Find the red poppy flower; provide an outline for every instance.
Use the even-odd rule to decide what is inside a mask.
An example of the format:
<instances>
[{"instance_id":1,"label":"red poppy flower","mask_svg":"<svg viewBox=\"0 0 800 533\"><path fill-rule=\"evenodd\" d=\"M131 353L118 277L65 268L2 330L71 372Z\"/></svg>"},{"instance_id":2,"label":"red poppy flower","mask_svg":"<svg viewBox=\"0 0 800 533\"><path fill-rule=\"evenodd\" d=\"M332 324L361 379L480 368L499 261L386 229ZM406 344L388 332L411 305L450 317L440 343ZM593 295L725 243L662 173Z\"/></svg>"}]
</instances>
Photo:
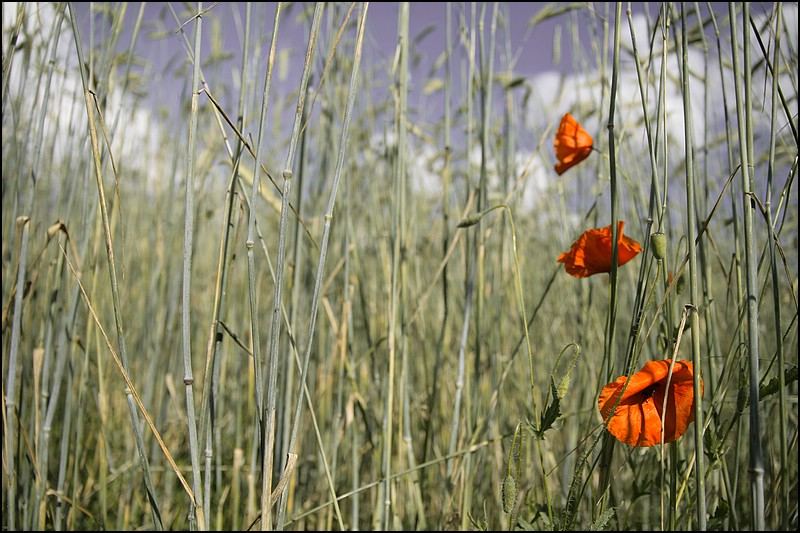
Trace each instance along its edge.
<instances>
[{"instance_id":1,"label":"red poppy flower","mask_svg":"<svg viewBox=\"0 0 800 533\"><path fill-rule=\"evenodd\" d=\"M611 225L601 228L595 228L585 231L573 244L570 251L562 253L556 261L565 264L566 272L573 276L580 278L587 277L599 273L607 273L611 271L612 242L611 237ZM622 266L641 252L641 245L636 241L623 235L624 221L618 221L617 241L618 245L618 266Z\"/></svg>"},{"instance_id":2,"label":"red poppy flower","mask_svg":"<svg viewBox=\"0 0 800 533\"><path fill-rule=\"evenodd\" d=\"M560 175L573 166L581 162L589 156L593 147L593 140L591 136L575 119L571 114L566 113L562 119L554 141L554 147L558 161L555 167L556 172Z\"/></svg>"},{"instance_id":3,"label":"red poppy flower","mask_svg":"<svg viewBox=\"0 0 800 533\"><path fill-rule=\"evenodd\" d=\"M651 446L660 444L662 426L664 430L664 443L670 443L680 438L694 419L693 367L691 362L682 360L675 363L668 387L667 380L671 359L647 362L640 371L632 375L615 411L611 412L619 397L626 380L626 376L621 376L603 388L598 399L598 406L603 419L608 421L607 430L620 441L631 446ZM665 394L667 394L666 413L662 412Z\"/></svg>"}]
</instances>

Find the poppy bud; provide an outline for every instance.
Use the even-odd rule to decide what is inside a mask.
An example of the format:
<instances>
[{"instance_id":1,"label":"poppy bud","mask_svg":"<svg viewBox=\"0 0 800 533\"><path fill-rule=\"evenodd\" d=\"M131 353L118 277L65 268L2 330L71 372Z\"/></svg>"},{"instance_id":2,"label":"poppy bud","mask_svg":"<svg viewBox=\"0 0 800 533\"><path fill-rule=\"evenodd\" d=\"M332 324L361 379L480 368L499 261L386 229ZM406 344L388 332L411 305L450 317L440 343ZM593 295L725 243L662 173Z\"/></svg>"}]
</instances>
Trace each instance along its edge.
<instances>
[{"instance_id":1,"label":"poppy bud","mask_svg":"<svg viewBox=\"0 0 800 533\"><path fill-rule=\"evenodd\" d=\"M691 330L691 322L687 321L684 325L683 329L680 334L683 334ZM679 331L679 325L675 325L673 329L673 333L672 338L675 339L677 338Z\"/></svg>"},{"instance_id":2,"label":"poppy bud","mask_svg":"<svg viewBox=\"0 0 800 533\"><path fill-rule=\"evenodd\" d=\"M683 293L685 289L686 285L686 281L684 276L680 275L677 280L676 293L679 295Z\"/></svg>"},{"instance_id":3,"label":"poppy bud","mask_svg":"<svg viewBox=\"0 0 800 533\"><path fill-rule=\"evenodd\" d=\"M64 223L60 220L50 226L47 230L48 239L52 238L60 231L64 231L66 234L66 227Z\"/></svg>"},{"instance_id":4,"label":"poppy bud","mask_svg":"<svg viewBox=\"0 0 800 533\"><path fill-rule=\"evenodd\" d=\"M651 246L653 254L659 261L666 259L666 250L667 244L666 235L662 232L652 233L650 237L651 239Z\"/></svg>"},{"instance_id":5,"label":"poppy bud","mask_svg":"<svg viewBox=\"0 0 800 533\"><path fill-rule=\"evenodd\" d=\"M484 213L482 212L467 217L458 223L457 226L459 228L464 228L469 227L478 223L479 223Z\"/></svg>"}]
</instances>

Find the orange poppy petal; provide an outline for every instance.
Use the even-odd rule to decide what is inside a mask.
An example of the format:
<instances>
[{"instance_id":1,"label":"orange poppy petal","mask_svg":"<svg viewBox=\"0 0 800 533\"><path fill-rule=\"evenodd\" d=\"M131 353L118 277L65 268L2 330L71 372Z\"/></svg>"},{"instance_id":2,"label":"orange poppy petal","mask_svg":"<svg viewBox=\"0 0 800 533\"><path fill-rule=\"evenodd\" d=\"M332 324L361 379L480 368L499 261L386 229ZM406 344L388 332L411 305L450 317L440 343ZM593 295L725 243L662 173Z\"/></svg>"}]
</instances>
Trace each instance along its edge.
<instances>
[{"instance_id":1,"label":"orange poppy petal","mask_svg":"<svg viewBox=\"0 0 800 533\"><path fill-rule=\"evenodd\" d=\"M683 434L694 419L693 369L689 361L676 361L668 388L666 416L662 411L671 359L661 361L648 361L639 372L632 375L620 400L620 395L628 377L622 376L604 387L598 399L598 407L604 420L608 420L607 427L610 433L622 442L632 446L651 446L660 444L662 423L664 427L664 443L673 442ZM611 411L619 399L619 404L612 415Z\"/></svg>"},{"instance_id":2,"label":"orange poppy petal","mask_svg":"<svg viewBox=\"0 0 800 533\"><path fill-rule=\"evenodd\" d=\"M588 157L591 153L592 149L588 148L571 149L566 155L559 157L560 162L555 165L555 169L558 175L560 175L570 168L576 165Z\"/></svg>"},{"instance_id":3,"label":"orange poppy petal","mask_svg":"<svg viewBox=\"0 0 800 533\"><path fill-rule=\"evenodd\" d=\"M651 398L641 403L620 406L615 415L609 422L608 431L620 441L631 446L639 447L644 446L652 446L660 443L661 420L658 414L654 400Z\"/></svg>"},{"instance_id":4,"label":"orange poppy petal","mask_svg":"<svg viewBox=\"0 0 800 533\"><path fill-rule=\"evenodd\" d=\"M668 374L669 364L669 360L665 361L650 361L645 364L642 369L631 376L628 385L620 402L621 405L626 405L632 403L637 403L637 395L666 378ZM609 384L604 387L600 394L598 403L599 403L601 413L605 419L610 410L615 404L624 385L627 380L627 376L620 376L614 382Z\"/></svg>"},{"instance_id":5,"label":"orange poppy petal","mask_svg":"<svg viewBox=\"0 0 800 533\"><path fill-rule=\"evenodd\" d=\"M672 442L680 438L694 419L694 397L692 364L687 361L677 361L674 367L667 400L666 416L662 415L661 418L664 422L664 442ZM653 398L657 409L661 414L666 388L666 377L662 386L654 391Z\"/></svg>"},{"instance_id":6,"label":"orange poppy petal","mask_svg":"<svg viewBox=\"0 0 800 533\"><path fill-rule=\"evenodd\" d=\"M554 139L554 147L558 161L555 167L556 172L560 175L573 166L579 163L585 159L591 154L593 143L593 139L572 116L567 112L562 118L559 128Z\"/></svg>"},{"instance_id":7,"label":"orange poppy petal","mask_svg":"<svg viewBox=\"0 0 800 533\"><path fill-rule=\"evenodd\" d=\"M625 236L623 237L621 227L619 233L620 237L618 240L618 264L620 267L632 259L642 251L641 245L636 241Z\"/></svg>"},{"instance_id":8,"label":"orange poppy petal","mask_svg":"<svg viewBox=\"0 0 800 533\"><path fill-rule=\"evenodd\" d=\"M611 271L612 242L611 237L611 225L601 228L593 228L585 231L572 245L570 250L559 255L557 261L565 265L565 269L570 275L580 278ZM641 245L634 240L624 236L623 232L624 226L624 221L618 221L618 266L622 266L641 252Z\"/></svg>"}]
</instances>

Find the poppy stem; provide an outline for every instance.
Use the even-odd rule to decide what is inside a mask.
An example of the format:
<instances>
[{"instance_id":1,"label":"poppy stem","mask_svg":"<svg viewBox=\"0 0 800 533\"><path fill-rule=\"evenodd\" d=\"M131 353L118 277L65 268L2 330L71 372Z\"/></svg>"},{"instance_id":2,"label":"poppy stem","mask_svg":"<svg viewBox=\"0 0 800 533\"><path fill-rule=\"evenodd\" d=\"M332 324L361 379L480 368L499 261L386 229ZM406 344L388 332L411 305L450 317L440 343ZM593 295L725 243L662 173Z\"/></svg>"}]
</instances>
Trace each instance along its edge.
<instances>
[{"instance_id":1,"label":"poppy stem","mask_svg":"<svg viewBox=\"0 0 800 533\"><path fill-rule=\"evenodd\" d=\"M767 228L769 236L769 250L774 312L774 320L776 336L776 347L778 363L779 397L778 396L779 410L780 462L783 468L788 468L789 463L787 445L787 436L786 385L784 372L785 362L783 347L779 282L775 248L776 237L772 217L771 203L775 161L776 125L778 94L779 89L777 71L780 60L781 4L776 2L774 9L775 15L775 27L772 68L769 70L772 74L769 152L765 209L766 213ZM790 503L787 474L780 475L780 524L783 529L789 530ZM756 31L756 36L761 39ZM792 121L788 123L793 126Z\"/></svg>"},{"instance_id":2,"label":"poppy stem","mask_svg":"<svg viewBox=\"0 0 800 533\"><path fill-rule=\"evenodd\" d=\"M697 227L695 204L695 190L692 129L693 126L688 66L688 53L687 30L684 3L681 3L681 46L682 90L684 118L685 170L686 180L686 208L688 232L689 277L691 304L696 310L699 300L697 251L696 247ZM700 323L698 313L692 311L690 315L692 359L694 371L693 376L695 423L696 491L696 503L697 529L702 531L706 529L705 472L704 458L702 394L701 383L702 366L701 368Z\"/></svg>"},{"instance_id":3,"label":"poppy stem","mask_svg":"<svg viewBox=\"0 0 800 533\"><path fill-rule=\"evenodd\" d=\"M607 369L606 381L610 381L614 371L614 361L613 361L616 313L618 246L617 207L616 152L614 129L614 122L619 64L620 34L620 25L622 2L617 2L616 7L614 30L614 43L608 124L610 193L611 201L611 234L612 246L610 280L610 297L606 328L604 356L604 363ZM600 500L600 513L604 512L606 501L605 495L610 483L610 471L615 441L610 434L604 433L601 451L599 496Z\"/></svg>"},{"instance_id":4,"label":"poppy stem","mask_svg":"<svg viewBox=\"0 0 800 533\"><path fill-rule=\"evenodd\" d=\"M750 65L749 45L750 37L743 21L743 69L739 62L739 39L736 33L736 20L735 4L731 3L729 7L735 94L738 123L742 181L744 222L744 239L746 274L748 342L750 369L750 424L749 428L751 497L753 514L752 527L757 530L765 530L764 505L764 470L760 431L760 418L758 410L759 389L758 295L757 282L757 266L753 230L753 214L754 204L749 197L752 187L751 179L752 147L749 114L751 106ZM742 17L745 22L749 19L749 4L745 3ZM739 81L744 76L744 96Z\"/></svg>"}]
</instances>

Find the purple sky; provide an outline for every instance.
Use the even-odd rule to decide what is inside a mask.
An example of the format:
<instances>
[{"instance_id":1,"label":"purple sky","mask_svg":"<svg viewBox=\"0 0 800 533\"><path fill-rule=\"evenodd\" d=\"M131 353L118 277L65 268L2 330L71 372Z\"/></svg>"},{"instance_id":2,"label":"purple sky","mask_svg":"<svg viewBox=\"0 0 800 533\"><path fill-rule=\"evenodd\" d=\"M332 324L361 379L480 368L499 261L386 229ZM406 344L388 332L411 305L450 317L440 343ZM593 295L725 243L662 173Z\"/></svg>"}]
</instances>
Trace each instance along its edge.
<instances>
[{"instance_id":1,"label":"purple sky","mask_svg":"<svg viewBox=\"0 0 800 533\"><path fill-rule=\"evenodd\" d=\"M186 57L180 37L175 31L177 26L165 2L146 3L141 31L135 48L137 57L145 63L133 66L145 74L148 81L145 100L154 110L174 108L189 98L184 84L190 81L190 71L184 69ZM542 22L531 32L528 22L546 3L499 3L502 13L509 13L512 53L521 50L514 74L527 77L548 70L567 72L572 68L569 62L571 38L567 33L569 15L556 17ZM204 19L203 38L203 55L206 59L211 51L212 25L218 20L224 50L232 56L216 69L206 68L206 75L212 88L231 84L232 72L240 69L241 57L240 29L244 18L244 3L205 3L204 8L213 7ZM444 48L445 32L445 3L412 3L410 7L410 36L412 41L424 31L428 34L418 43L416 50L421 56L419 67L412 75L412 91L421 91L428 78L431 66ZM388 66L397 44L397 3L370 3L364 58L365 65L379 63ZM308 21L298 21L299 4L294 4L288 14L282 17L278 48L290 48L289 73L286 87L274 86L280 95L297 86L307 41ZM261 47L258 81L259 91L263 81L264 59L272 30L274 3L253 4L252 43ZM121 52L128 49L140 3L130 3L117 49ZM554 28L562 24L562 60L560 65L552 65L552 48ZM84 44L89 42L88 3L78 3L75 8L80 20ZM95 15L95 43L102 43L109 31L109 24L101 15ZM498 24L496 69L504 66L505 30ZM469 4L452 3L453 35L457 39L458 19L466 8L469 17ZM182 3L172 3L182 22L187 16ZM337 25L348 4L341 3L337 12ZM486 4L486 34L493 4ZM194 33L194 22L184 26L191 40ZM459 76L459 71L454 66L453 77ZM456 49L456 54L463 56L463 50ZM238 22L234 16L234 9L238 12ZM327 52L318 48L317 54ZM481 5L476 9L480 17Z\"/></svg>"},{"instance_id":2,"label":"purple sky","mask_svg":"<svg viewBox=\"0 0 800 533\"><path fill-rule=\"evenodd\" d=\"M498 4L501 15L498 20L495 66L495 73L506 69L506 20L509 24L511 52L517 57L513 74L529 80L544 71L572 74L593 68L595 54L589 43L602 41L602 21L608 16L608 32L613 32L613 4L597 3L547 19L531 28L530 19L552 4L536 2L477 4L478 18L485 5L485 34L488 38L492 9ZM163 127L174 132L185 132L186 109L190 98L191 73L181 36L176 31L177 25L166 2L146 3L141 31L135 49L137 60L133 67L144 79L142 90L145 105L155 112L163 112L170 119L161 121ZM204 9L210 9L203 18L203 58L205 75L213 92L231 117L235 116L238 94L232 81L239 76L241 60L241 42L245 3L204 3ZM425 98L423 88L432 77L444 77L444 69L440 68L432 75L432 66L445 48L445 3L410 3L410 38L420 63L411 71L409 100L412 120L420 118L429 123L438 122L442 112L442 94L437 93ZM371 76L372 97L375 102L390 100L390 69L397 42L397 3L370 3L361 76ZM290 124L294 106L294 91L298 85L308 38L309 18L300 17L302 8L311 10L311 3L290 3L282 18L278 41L278 53L288 50L287 75L282 83L276 73L270 98L284 113L283 130ZM248 71L259 95L262 91L267 50L272 31L275 3L253 3L250 57L259 49L258 63ZM464 97L461 80L466 50L459 44L458 33L461 18L465 16L469 25L472 4L452 3L454 60L452 71L454 105L462 105ZM326 4L315 72L327 54L332 32L338 27L350 3ZM141 3L129 3L117 49L120 53L127 51ZM110 20L100 14L94 14L94 43L104 43L109 33ZM89 3L76 4L84 45L89 43ZM220 38L222 50L230 57L213 65L207 65L215 34ZM573 65L573 21L580 32L581 60L590 64ZM655 4L633 4L634 14L649 10L651 20L655 20L659 6ZM350 58L354 26L347 31L340 53ZM560 32L560 63L553 64L553 40L557 28ZM192 16L183 3L172 3L182 23ZM727 4L714 4L719 22L726 26ZM500 111L501 89L495 84L493 113ZM754 15L771 9L770 3L756 3L751 7ZM196 24L192 21L183 26L192 42ZM326 20L331 12L335 19L330 30ZM250 117L257 117L258 109L249 109ZM622 29L627 32L627 22L623 20ZM686 4L693 14L694 4ZM354 9L353 21L359 12Z\"/></svg>"},{"instance_id":3,"label":"purple sky","mask_svg":"<svg viewBox=\"0 0 800 533\"><path fill-rule=\"evenodd\" d=\"M598 76L592 43L603 43L603 22L613 31L613 4L584 4L579 11L558 15L530 29L529 20L549 4L501 3L496 45L495 72L506 70L506 28L503 21L507 20L512 53L520 55L513 74L530 82L528 87L515 90L516 153L519 170L531 160L532 177L525 182L544 187L552 181L552 132L564 112L573 111L597 139L602 139L605 109L598 106L601 84L609 81ZM175 31L178 26L165 3L148 3L143 13L143 27L134 51L136 58L133 69L143 81L127 89L138 91L141 100L134 105L139 112L124 126L135 158L144 152L134 141L151 142L157 147L164 133L181 143L186 140L191 71L181 38ZM433 72L431 68L445 48L445 4L411 4L410 29L413 53L421 59L411 73L409 103L415 157L432 182L437 180L432 163L442 147L442 92L425 95L423 89L432 78L444 76L443 67ZM397 3L372 3L369 12L361 81L356 117L362 119L365 104L383 105L375 123L367 124L370 146L379 151L383 133L392 131L391 63L397 45ZM243 4L209 4L204 18L202 59L208 83L230 117L235 120L237 101L236 81L240 72ZM267 158L281 153L292 114L308 35L308 19L299 15L312 4L292 3L283 16L278 45L279 61L284 56L285 80L280 82L280 65L271 92ZM463 74L466 52L456 36L465 8L471 11L471 4L453 3L452 7L454 39L453 90L453 145L461 165L479 155L474 145L466 158ZM258 49L259 57L248 70L253 85L247 134L255 135L267 46L272 32L274 4L253 4L251 54ZM74 5L85 51L89 50L90 39L101 54L106 48L111 20L103 9L121 10L121 6L97 3L90 32L89 5ZM622 51L618 111L623 123L638 124L641 120L641 108L630 52ZM669 132L683 131L682 104L673 49L667 68L672 69L667 86ZM314 68L316 79L333 34L349 4L328 5L324 21ZM639 156L645 141L643 133L627 130L620 157L632 163L633 179L646 172ZM696 111L697 139L705 131L720 132L723 112L719 91L711 90L707 123L699 124L700 111ZM141 4L128 4L116 52L127 52ZM62 42L72 82L79 84L71 33L67 28ZM730 50L726 4L713 6L722 31L722 49ZM797 5L785 8L789 40L796 58L796 29ZM495 83L492 122L495 128L502 123L502 87ZM349 28L338 52L342 58L351 58L354 25ZM553 65L553 37L557 27L561 33L561 61ZM756 3L751 6L754 19L763 21L772 4ZM209 66L215 36L227 58ZM347 83L350 65L331 77L327 87ZM656 17L659 4L633 5L635 15L648 9L651 23ZM756 142L764 142L765 114L761 113L755 129ZM181 23L191 18L194 8L175 3ZM485 5L485 36L495 4L477 4L478 14ZM579 30L582 54L572 54L573 29ZM704 109L699 83L694 79L695 110ZM764 95L767 86L761 69L752 85ZM117 67L113 81L118 92L123 68ZM633 21L635 29L647 32L642 16ZM669 151L680 166L680 148ZM194 34L195 22L184 25L191 38ZM711 56L712 75L717 72L714 49ZM783 85L788 94L794 86L788 78ZM715 153L712 159L725 162L725 154ZM703 62L699 45L693 45L694 53ZM47 14L53 7L39 11L38 5L31 13ZM629 31L627 20L622 21L623 34ZM640 40L640 48L647 48L647 38ZM706 28L707 37L713 39L712 29ZM536 196L534 185L525 190ZM479 119L477 98L474 118ZM313 110L318 114L323 106L319 104ZM709 9L701 3L703 15ZM130 110L130 100L122 104ZM497 130L490 135L504 135ZM201 105L208 103L203 95Z\"/></svg>"},{"instance_id":4,"label":"purple sky","mask_svg":"<svg viewBox=\"0 0 800 533\"><path fill-rule=\"evenodd\" d=\"M161 107L174 108L183 100L189 100L184 84L190 80L191 72L185 68L186 58L181 37L175 32L177 25L164 2L146 3L141 32L134 52L142 62L133 67L146 74L146 101L156 110ZM502 14L509 14L512 53L519 53L514 74L528 78L543 71L572 72L572 12L549 18L532 29L529 25L531 18L552 3L536 2L498 3ZM232 71L239 71L241 54L240 33L244 17L244 3L206 3L203 8L211 8L204 19L203 58L207 58L211 50L212 28L217 23L225 52L231 54L230 58L215 69L208 68L206 75L212 88L231 84ZM431 30L417 45L421 60L418 70L412 73L412 90L420 91L429 77L430 67L444 48L446 2L412 2L410 8L410 34L412 41L424 31ZM366 65L389 62L396 48L398 3L394 2L373 2L369 9L364 59ZM293 3L282 19L278 47L290 49L288 87L275 86L280 95L297 85L307 41L308 21L297 21L300 8L309 4ZM261 48L258 86L263 85L264 58L271 34L275 3L253 3L252 44ZM598 21L608 13L613 19L613 5L594 3L597 17L592 16L587 8L582 8L576 12L583 43L589 43L591 31L601 31ZM117 49L121 52L128 50L134 25L141 3L131 2L128 7ZM498 25L495 69L504 68L505 30L501 21ZM76 3L84 44L89 42L88 3ZM109 21L100 14L95 14L95 43L102 43L109 32ZM454 39L456 43L459 18L465 11L468 19L471 5L455 1L452 5ZM552 61L553 36L557 26L561 32L561 62L555 66ZM648 8L654 20L658 5L633 4L634 14ZM183 3L173 2L173 6L182 22L189 18ZM488 33L493 3L486 3L485 26ZM349 3L338 3L337 26ZM721 17L726 16L726 3L713 6ZM194 32L194 22L184 25L191 42ZM769 4L752 6L754 13L769 8ZM456 56L463 57L464 51L456 47ZM459 71L454 68L453 77L459 76ZM478 16L484 4L478 4ZM585 44L589 56L593 55ZM326 11L334 4L328 3Z\"/></svg>"}]
</instances>

